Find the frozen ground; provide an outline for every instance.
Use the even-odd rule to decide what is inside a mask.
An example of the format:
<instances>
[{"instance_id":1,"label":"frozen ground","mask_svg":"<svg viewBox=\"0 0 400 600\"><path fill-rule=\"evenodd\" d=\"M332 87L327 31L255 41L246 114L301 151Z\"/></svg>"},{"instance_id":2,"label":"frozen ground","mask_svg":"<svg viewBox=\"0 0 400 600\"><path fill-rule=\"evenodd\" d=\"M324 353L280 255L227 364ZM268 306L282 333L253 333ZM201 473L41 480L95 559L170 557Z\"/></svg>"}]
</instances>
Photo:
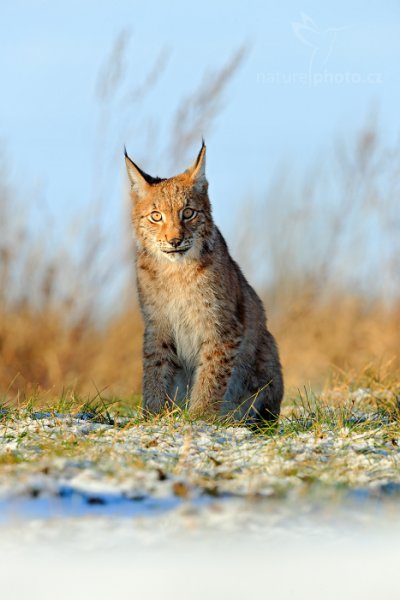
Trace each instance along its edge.
<instances>
[{"instance_id":1,"label":"frozen ground","mask_svg":"<svg viewBox=\"0 0 400 600\"><path fill-rule=\"evenodd\" d=\"M267 499L278 504L295 496L341 498L366 496L377 499L395 495L400 491L400 430L397 421L392 423L374 415L348 419L334 424L327 422L286 422L274 431L259 433L244 427L226 427L174 418L145 422L121 417L112 422L96 421L94 417L33 413L8 417L0 425L0 498L5 509L18 505L18 501L28 499L65 500L63 505L80 510L80 500L91 506L114 504L118 509L130 504L132 513L140 513L145 505L173 507L178 499L192 500L196 504L207 503L208 498L226 498Z\"/></svg>"},{"instance_id":2,"label":"frozen ground","mask_svg":"<svg viewBox=\"0 0 400 600\"><path fill-rule=\"evenodd\" d=\"M111 594L129 598L246 598L252 596L282 598L376 598L384 594L400 598L400 587L395 576L399 559L400 435L397 423L364 414L334 423L322 420L312 423L283 423L276 432L257 433L243 427L224 427L169 418L147 423L127 418L109 419L33 412L6 416L0 425L0 554L1 589L11 598L109 598Z\"/></svg>"}]
</instances>

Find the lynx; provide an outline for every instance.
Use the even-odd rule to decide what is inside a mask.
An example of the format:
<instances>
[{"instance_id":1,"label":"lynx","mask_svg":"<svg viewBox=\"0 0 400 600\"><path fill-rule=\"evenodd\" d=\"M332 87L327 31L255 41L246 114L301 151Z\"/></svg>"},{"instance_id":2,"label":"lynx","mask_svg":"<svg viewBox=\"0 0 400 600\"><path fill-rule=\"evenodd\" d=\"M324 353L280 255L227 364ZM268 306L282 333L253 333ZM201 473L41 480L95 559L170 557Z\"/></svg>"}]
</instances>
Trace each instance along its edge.
<instances>
[{"instance_id":1,"label":"lynx","mask_svg":"<svg viewBox=\"0 0 400 600\"><path fill-rule=\"evenodd\" d=\"M283 391L282 373L276 342L266 326L266 319L262 302L230 255L225 240L213 221L205 171L206 147L204 143L193 165L180 175L164 179L148 175L131 160L125 150L126 167L131 187L132 219L136 241L136 266L139 300L145 326L143 350L143 409L146 414L159 413L173 405L185 405L192 417L214 418L231 415L234 419L246 421L275 420L279 415Z\"/></svg>"}]
</instances>

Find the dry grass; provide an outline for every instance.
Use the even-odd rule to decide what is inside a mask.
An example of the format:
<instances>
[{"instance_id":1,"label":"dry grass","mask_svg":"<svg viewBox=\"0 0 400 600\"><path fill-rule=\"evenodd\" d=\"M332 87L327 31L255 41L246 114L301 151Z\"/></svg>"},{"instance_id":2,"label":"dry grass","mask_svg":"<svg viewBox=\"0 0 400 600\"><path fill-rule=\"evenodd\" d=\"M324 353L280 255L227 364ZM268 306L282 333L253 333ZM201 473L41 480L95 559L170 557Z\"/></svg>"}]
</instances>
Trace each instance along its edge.
<instances>
[{"instance_id":1,"label":"dry grass","mask_svg":"<svg viewBox=\"0 0 400 600\"><path fill-rule=\"evenodd\" d=\"M387 148L379 139L376 125L369 123L351 144L339 146L325 162L330 168L318 166L300 186L279 175L254 212L247 206L246 225L234 239L241 250L234 253L250 278L264 293L271 329L279 341L288 391L310 385L321 389L334 371L359 372L368 364L378 373L381 366L391 361L391 373L397 377L400 372L400 316L398 208L400 173L398 148ZM72 393L129 398L140 392L142 323L134 298L131 243L124 243L119 271L114 266L118 257L110 254L110 243L101 218L101 202L93 212L89 227L67 242L69 246L80 249L78 258L60 246L57 255L44 244L52 225L44 222L33 227L26 201L19 207L20 193L8 179L9 167L3 161L0 177L0 214L2 233L0 240L0 393L8 399L39 396L49 401L67 389ZM227 63L204 80L197 90L177 105L171 128L179 121L179 136L171 135L168 149L163 152L171 168L178 156L184 158L192 142L212 127L220 109L225 89L245 54L241 49ZM121 139L109 139L110 131L122 131L111 119L121 113L129 136L132 129L125 119L127 101L140 103L153 88L167 66L167 59L151 68L148 79L127 91L119 87L125 73L129 36L125 32L118 40L101 74L97 88L99 107L99 148L122 149ZM109 171L110 157L100 154L94 173L102 173L98 187L108 189L104 182ZM111 316L104 317L104 297L114 288L117 308ZM149 128L152 151L157 155L161 151ZM122 274L125 284L116 285ZM253 238L250 250L245 240ZM371 252L371 237L377 252ZM252 223L248 214L257 216Z\"/></svg>"},{"instance_id":2,"label":"dry grass","mask_svg":"<svg viewBox=\"0 0 400 600\"><path fill-rule=\"evenodd\" d=\"M142 322L137 309L124 311L101 329L85 321L66 326L64 315L48 311L33 312L26 307L0 313L1 360L0 367L0 385L2 393L14 397L17 393L30 395L36 390L48 398L59 395L63 389L69 388L80 394L95 395L100 389L104 397L117 396L127 398L140 392L141 378L141 364ZM279 340L288 393L309 385L320 389L334 371L359 372L369 363L377 371L391 359L391 373L400 373L398 350L400 346L399 320L400 307L387 311L378 305L366 311L360 300L341 297L321 307L312 307L307 310L291 307L272 323L273 330Z\"/></svg>"},{"instance_id":3,"label":"dry grass","mask_svg":"<svg viewBox=\"0 0 400 600\"><path fill-rule=\"evenodd\" d=\"M366 307L362 299L341 294L320 305L305 306L301 300L289 307L276 322L274 329L280 344L287 385L302 388L305 384L321 388L335 372L360 372L369 365L378 373L381 367L390 363L392 372L400 375L400 359L399 355L400 333L398 326L400 319L400 305L394 305L389 311L378 302L371 306Z\"/></svg>"},{"instance_id":4,"label":"dry grass","mask_svg":"<svg viewBox=\"0 0 400 600\"><path fill-rule=\"evenodd\" d=\"M34 394L52 398L68 388L75 393L94 395L100 390L105 397L129 397L140 392L142 323L136 303L132 269L128 265L131 258L123 263L127 280L124 293L117 296L120 308L111 316L102 318L100 308L104 296L113 285L116 274L112 269L99 271L99 257L104 255L104 235L82 232L82 236L91 241L83 246L79 260L75 262L62 252L50 259L38 242L25 234L26 223L14 220L9 209L15 202L16 193L9 184L0 190L2 219L8 234L3 237L0 253L0 391L10 399ZM276 246L274 258L279 277L264 286L267 290L264 296L271 329L279 341L288 394L292 395L294 389L310 385L320 389L335 370L360 372L366 365L372 365L376 372L390 360L392 374L400 374L400 303L393 295L390 302L370 278L371 293L364 293L349 281L341 282L335 261L331 264L323 252L330 253L343 229L331 230L326 222L327 236L332 235L334 239L326 246L317 249L315 262L309 262L303 270L298 262L295 272L292 267L303 247L286 245L283 254ZM282 229L290 230L298 222L290 210L283 218ZM264 241L260 235L256 244L262 248ZM311 233L304 230L305 240L309 239ZM334 263L335 274L329 269Z\"/></svg>"}]
</instances>

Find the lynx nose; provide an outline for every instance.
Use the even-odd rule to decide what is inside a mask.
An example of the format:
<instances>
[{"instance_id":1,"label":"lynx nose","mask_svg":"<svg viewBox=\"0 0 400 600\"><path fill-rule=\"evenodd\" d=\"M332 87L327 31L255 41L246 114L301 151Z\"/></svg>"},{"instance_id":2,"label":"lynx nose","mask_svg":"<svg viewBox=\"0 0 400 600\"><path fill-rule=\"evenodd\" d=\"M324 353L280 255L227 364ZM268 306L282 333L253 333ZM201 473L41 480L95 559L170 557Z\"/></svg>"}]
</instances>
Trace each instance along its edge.
<instances>
[{"instance_id":1,"label":"lynx nose","mask_svg":"<svg viewBox=\"0 0 400 600\"><path fill-rule=\"evenodd\" d=\"M179 247L182 241L182 239L178 238L173 238L168 240L168 243L175 248Z\"/></svg>"}]
</instances>

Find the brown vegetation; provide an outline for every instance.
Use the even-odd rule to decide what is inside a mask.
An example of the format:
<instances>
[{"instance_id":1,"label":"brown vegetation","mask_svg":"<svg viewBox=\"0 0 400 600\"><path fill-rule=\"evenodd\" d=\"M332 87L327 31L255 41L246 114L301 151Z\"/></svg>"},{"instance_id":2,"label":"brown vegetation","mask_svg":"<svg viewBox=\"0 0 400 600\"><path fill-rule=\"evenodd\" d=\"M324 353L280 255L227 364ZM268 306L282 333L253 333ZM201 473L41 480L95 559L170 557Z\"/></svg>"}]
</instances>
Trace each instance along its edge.
<instances>
[{"instance_id":1,"label":"brown vegetation","mask_svg":"<svg viewBox=\"0 0 400 600\"><path fill-rule=\"evenodd\" d=\"M388 150L379 141L376 126L368 125L348 148L339 147L332 156L327 155L326 167L320 165L302 186L280 176L263 199L257 203L256 219L245 218L249 228L236 238L237 249L234 253L251 282L258 281L258 291L263 291L271 328L280 346L288 391L310 385L321 387L334 369L361 370L366 365L378 366L391 361L392 373L400 373L400 316L398 203L400 180L398 149ZM78 258L73 258L60 248L57 255L47 252L40 231L34 237L26 209L18 210L18 190L13 189L4 167L0 180L0 390L4 398L12 399L36 393L48 398L68 389L75 393L95 395L100 390L104 396L130 397L140 392L142 323L137 309L130 258L120 265L126 280L125 293L116 293L118 309L105 317L100 308L105 294L114 285L115 269L99 264L106 242L99 224L91 222L91 235L84 231L74 245L81 248ZM243 56L242 50L209 79L205 103L201 85L197 94L190 97L188 112L182 113L185 102L177 107L176 118L181 114L178 140L171 136L169 156L184 156L194 137L198 140L212 126L218 111L220 97ZM118 70L103 74L99 87L102 124L107 122L105 115L115 107L115 89L121 76L126 37L117 46ZM130 94L130 102L141 98L154 83L153 76ZM253 241L250 249L240 239L246 240L250 228ZM383 240L387 251L378 253ZM372 234L376 251L369 244ZM257 223L263 223L262 230L257 231Z\"/></svg>"},{"instance_id":2,"label":"brown vegetation","mask_svg":"<svg viewBox=\"0 0 400 600\"><path fill-rule=\"evenodd\" d=\"M141 378L141 351L142 323L136 308L124 311L100 329L85 321L67 326L64 314L44 309L36 312L28 307L19 307L0 314L0 386L2 394L15 398L16 392L31 395L35 389L55 395L68 388L76 392L94 395L101 390L104 396L130 397L140 392ZM273 331L279 341L287 386L295 389L310 385L321 387L334 369L361 371L367 365L372 365L377 369L392 361L391 370L400 372L399 353L400 336L398 324L400 320L400 306L388 311L378 303L366 310L360 300L341 296L319 307L292 306L272 322Z\"/></svg>"}]
</instances>

